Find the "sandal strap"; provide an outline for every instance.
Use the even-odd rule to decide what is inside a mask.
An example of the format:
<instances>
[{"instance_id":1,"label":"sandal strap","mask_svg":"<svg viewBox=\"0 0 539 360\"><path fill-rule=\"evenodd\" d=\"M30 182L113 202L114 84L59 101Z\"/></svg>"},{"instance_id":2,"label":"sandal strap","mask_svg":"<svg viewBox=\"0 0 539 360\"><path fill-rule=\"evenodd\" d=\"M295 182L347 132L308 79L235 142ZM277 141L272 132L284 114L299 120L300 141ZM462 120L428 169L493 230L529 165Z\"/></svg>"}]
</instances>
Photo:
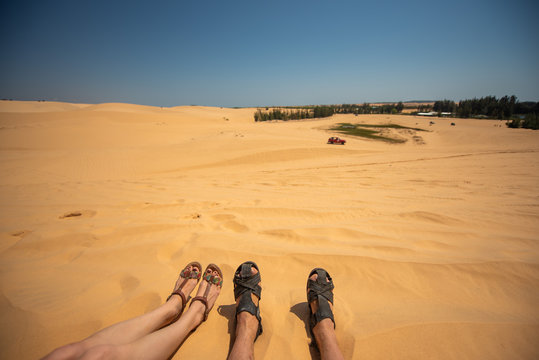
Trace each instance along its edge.
<instances>
[{"instance_id":1,"label":"sandal strap","mask_svg":"<svg viewBox=\"0 0 539 360\"><path fill-rule=\"evenodd\" d=\"M333 313L329 306L329 302L319 295L318 305L318 309L314 314L311 312L310 322L310 326L311 330L322 320L327 318L331 319L333 323L335 328L336 326Z\"/></svg>"},{"instance_id":2,"label":"sandal strap","mask_svg":"<svg viewBox=\"0 0 539 360\"><path fill-rule=\"evenodd\" d=\"M331 276L325 270L320 268L317 268L310 272L309 278L314 274L316 273L318 276L316 280L309 279L308 282L307 289L308 287L308 295L307 293L309 303L313 301L318 299L318 296L321 296L325 299L333 304L333 293L334 285Z\"/></svg>"},{"instance_id":3,"label":"sandal strap","mask_svg":"<svg viewBox=\"0 0 539 360\"><path fill-rule=\"evenodd\" d=\"M204 321L206 321L209 313L207 297L203 296L196 296L191 300L191 304L196 301L199 301L203 303L205 307L204 316L203 322Z\"/></svg>"},{"instance_id":4,"label":"sandal strap","mask_svg":"<svg viewBox=\"0 0 539 360\"><path fill-rule=\"evenodd\" d=\"M182 314L186 306L188 300L182 292L180 290L182 289L178 289L178 290L173 292L167 297L166 301L167 301L174 295L178 295L181 297L182 301L182 307L178 315L178 318Z\"/></svg>"},{"instance_id":5,"label":"sandal strap","mask_svg":"<svg viewBox=\"0 0 539 360\"><path fill-rule=\"evenodd\" d=\"M189 270L188 268L184 268L186 269L183 269L180 275L182 278L187 279L197 279L197 280L201 278L201 274L200 271L196 270Z\"/></svg>"},{"instance_id":6,"label":"sandal strap","mask_svg":"<svg viewBox=\"0 0 539 360\"><path fill-rule=\"evenodd\" d=\"M203 278L204 281L206 281L212 285L220 286L222 287L223 280L219 277L213 275L207 274L205 274Z\"/></svg>"},{"instance_id":7,"label":"sandal strap","mask_svg":"<svg viewBox=\"0 0 539 360\"><path fill-rule=\"evenodd\" d=\"M251 271L252 267L259 270L257 266L254 262L245 262L237 269L233 280L234 284L234 291L235 301L239 297L246 292L254 293L261 300L261 293L262 289L259 284L261 280L260 271L253 275Z\"/></svg>"}]
</instances>

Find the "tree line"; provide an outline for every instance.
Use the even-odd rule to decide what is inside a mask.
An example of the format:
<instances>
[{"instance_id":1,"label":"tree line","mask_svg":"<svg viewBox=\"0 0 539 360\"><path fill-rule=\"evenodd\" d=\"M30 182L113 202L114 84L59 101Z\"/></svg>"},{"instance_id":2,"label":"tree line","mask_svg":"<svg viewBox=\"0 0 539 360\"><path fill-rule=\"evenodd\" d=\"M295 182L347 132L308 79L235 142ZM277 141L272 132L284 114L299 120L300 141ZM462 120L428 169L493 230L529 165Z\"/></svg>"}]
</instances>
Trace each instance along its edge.
<instances>
[{"instance_id":1,"label":"tree line","mask_svg":"<svg viewBox=\"0 0 539 360\"><path fill-rule=\"evenodd\" d=\"M353 114L357 115L362 114L394 114L401 113L404 108L404 104L401 102L397 103L377 105L372 105L368 103L358 104L349 104L333 105L335 113L346 114Z\"/></svg>"},{"instance_id":2,"label":"tree line","mask_svg":"<svg viewBox=\"0 0 539 360\"><path fill-rule=\"evenodd\" d=\"M435 101L432 111L439 112L451 112L455 117L466 118L485 118L505 120L512 120L506 124L513 128L523 127L525 128L538 129L537 119L539 114L539 102L519 102L514 94L511 96L504 96L500 98L493 96L463 100L461 100L458 104L450 100Z\"/></svg>"},{"instance_id":3,"label":"tree line","mask_svg":"<svg viewBox=\"0 0 539 360\"><path fill-rule=\"evenodd\" d=\"M332 116L334 113L334 108L330 106L315 106L313 107L303 107L298 109L282 108L277 108L271 109L266 108L266 111L259 109L255 112L254 117L256 122L262 121L277 120L295 120L317 118L323 118Z\"/></svg>"},{"instance_id":4,"label":"tree line","mask_svg":"<svg viewBox=\"0 0 539 360\"><path fill-rule=\"evenodd\" d=\"M373 106L369 103L365 103L361 105L357 104L349 104L314 106L288 107L282 107L270 109L266 107L266 110L259 109L255 112L254 117L255 121L284 120L294 120L316 118L322 118L329 117L335 114L394 114L401 113L404 107L403 102L395 104L386 104L379 106Z\"/></svg>"},{"instance_id":5,"label":"tree line","mask_svg":"<svg viewBox=\"0 0 539 360\"><path fill-rule=\"evenodd\" d=\"M539 102L519 102L515 95L498 98L491 96L462 100L457 103L447 99L435 101L433 105L423 104L419 105L415 113L432 111L440 113L444 112L451 113L451 116L463 118L484 118L506 120L510 120L507 125L513 128L523 127L524 128L539 129L538 119L539 115ZM314 106L298 106L258 109L254 115L255 121L282 120L295 120L330 117L335 114L396 114L401 113L405 106L402 102L392 104L372 105L368 103L358 104L349 104Z\"/></svg>"},{"instance_id":6,"label":"tree line","mask_svg":"<svg viewBox=\"0 0 539 360\"><path fill-rule=\"evenodd\" d=\"M474 117L485 117L493 119L512 119L513 115L539 114L539 102L519 102L513 94L512 96L505 96L498 99L494 96L462 100L458 104L450 100L444 100L436 101L433 106L433 111L438 112L451 112L456 116L461 118Z\"/></svg>"}]
</instances>

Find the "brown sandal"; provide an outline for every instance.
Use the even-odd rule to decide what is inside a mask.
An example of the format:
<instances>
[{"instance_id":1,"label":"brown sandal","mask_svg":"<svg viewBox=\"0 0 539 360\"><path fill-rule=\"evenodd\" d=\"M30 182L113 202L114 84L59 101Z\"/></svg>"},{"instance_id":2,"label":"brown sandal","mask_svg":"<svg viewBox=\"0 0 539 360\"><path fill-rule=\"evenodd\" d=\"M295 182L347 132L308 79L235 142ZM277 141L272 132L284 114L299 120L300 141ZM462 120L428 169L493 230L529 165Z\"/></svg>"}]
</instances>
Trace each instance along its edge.
<instances>
[{"instance_id":1,"label":"brown sandal","mask_svg":"<svg viewBox=\"0 0 539 360\"><path fill-rule=\"evenodd\" d=\"M202 302L205 306L204 318L203 321L207 321L206 320L211 309L209 308L207 296L208 296L211 286L214 285L222 288L223 281L223 277L221 269L217 265L213 264L209 264L206 269L204 273L203 280L210 284L207 286L203 296L196 296L192 299L191 304L196 301ZM217 271L220 275L217 277L208 272L208 270Z\"/></svg>"},{"instance_id":2,"label":"brown sandal","mask_svg":"<svg viewBox=\"0 0 539 360\"><path fill-rule=\"evenodd\" d=\"M202 267L199 262L192 262L187 264L180 274L180 277L184 279L180 285L178 289L175 290L168 296L167 301L174 295L179 295L182 300L182 308L179 313L178 317L182 314L188 301L191 296L186 297L181 291L187 282L187 281L193 279L197 279L197 284L201 277L201 271ZM196 268L189 271L189 267Z\"/></svg>"}]
</instances>

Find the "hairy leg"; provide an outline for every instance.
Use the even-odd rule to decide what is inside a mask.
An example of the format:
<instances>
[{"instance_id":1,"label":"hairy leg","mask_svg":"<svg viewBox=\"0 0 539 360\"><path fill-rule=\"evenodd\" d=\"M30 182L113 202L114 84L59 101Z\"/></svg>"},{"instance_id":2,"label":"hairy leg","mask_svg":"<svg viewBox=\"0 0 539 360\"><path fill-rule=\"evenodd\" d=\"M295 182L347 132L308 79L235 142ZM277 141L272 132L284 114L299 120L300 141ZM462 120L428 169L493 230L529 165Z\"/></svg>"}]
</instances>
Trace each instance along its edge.
<instances>
[{"instance_id":1,"label":"hairy leg","mask_svg":"<svg viewBox=\"0 0 539 360\"><path fill-rule=\"evenodd\" d=\"M333 322L327 317L315 325L312 331L319 348L322 360L345 360L338 345ZM312 313L316 312L318 308L318 300L309 303ZM310 278L312 280L316 280L318 276L317 274L313 274ZM332 310L334 309L330 301L329 305Z\"/></svg>"},{"instance_id":2,"label":"hairy leg","mask_svg":"<svg viewBox=\"0 0 539 360\"><path fill-rule=\"evenodd\" d=\"M228 359L231 360L235 360L254 359L254 344L259 323L257 318L253 315L245 311L238 314L236 321L236 330L234 343ZM251 293L251 296L254 304L258 306L258 297ZM254 266L251 269L252 274L256 274L258 272ZM241 297L236 300L236 305L237 307Z\"/></svg>"}]
</instances>

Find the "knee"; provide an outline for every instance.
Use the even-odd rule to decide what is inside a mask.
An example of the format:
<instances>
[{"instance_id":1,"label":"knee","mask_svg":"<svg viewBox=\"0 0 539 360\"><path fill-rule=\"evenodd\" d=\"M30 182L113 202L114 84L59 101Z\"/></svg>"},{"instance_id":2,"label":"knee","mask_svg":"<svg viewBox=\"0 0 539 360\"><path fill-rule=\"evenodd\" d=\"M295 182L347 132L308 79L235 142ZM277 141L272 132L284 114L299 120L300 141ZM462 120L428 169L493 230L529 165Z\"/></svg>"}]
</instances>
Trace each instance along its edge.
<instances>
[{"instance_id":1,"label":"knee","mask_svg":"<svg viewBox=\"0 0 539 360\"><path fill-rule=\"evenodd\" d=\"M80 355L84 353L84 347L81 342L77 342L60 347L54 350L49 354L42 359L44 360L65 359L72 358L76 358L80 356Z\"/></svg>"},{"instance_id":2,"label":"knee","mask_svg":"<svg viewBox=\"0 0 539 360\"><path fill-rule=\"evenodd\" d=\"M98 360L113 359L117 359L120 357L119 354L118 347L114 345L98 345L87 350L80 359L87 360Z\"/></svg>"}]
</instances>

